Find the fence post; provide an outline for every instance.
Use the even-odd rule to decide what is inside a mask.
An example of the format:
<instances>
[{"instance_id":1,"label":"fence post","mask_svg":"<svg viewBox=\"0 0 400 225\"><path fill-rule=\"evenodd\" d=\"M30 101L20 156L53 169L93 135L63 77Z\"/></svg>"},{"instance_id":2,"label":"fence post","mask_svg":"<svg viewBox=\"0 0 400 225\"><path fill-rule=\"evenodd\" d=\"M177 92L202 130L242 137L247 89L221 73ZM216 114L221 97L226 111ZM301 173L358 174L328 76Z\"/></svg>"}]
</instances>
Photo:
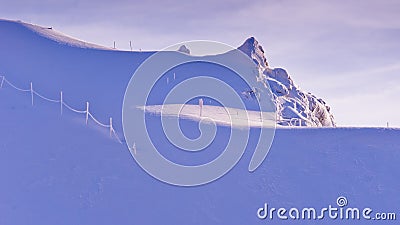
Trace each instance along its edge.
<instances>
[{"instance_id":1,"label":"fence post","mask_svg":"<svg viewBox=\"0 0 400 225\"><path fill-rule=\"evenodd\" d=\"M89 110L89 102L86 102L86 126L88 124Z\"/></svg>"},{"instance_id":2,"label":"fence post","mask_svg":"<svg viewBox=\"0 0 400 225\"><path fill-rule=\"evenodd\" d=\"M203 100L201 97L199 100L199 116L202 117L203 105Z\"/></svg>"},{"instance_id":3,"label":"fence post","mask_svg":"<svg viewBox=\"0 0 400 225\"><path fill-rule=\"evenodd\" d=\"M111 116L109 120L110 126L110 137L112 137L113 127L112 122L112 118Z\"/></svg>"},{"instance_id":4,"label":"fence post","mask_svg":"<svg viewBox=\"0 0 400 225\"><path fill-rule=\"evenodd\" d=\"M63 93L64 92L60 91L60 104L61 116L63 113Z\"/></svg>"},{"instance_id":5,"label":"fence post","mask_svg":"<svg viewBox=\"0 0 400 225\"><path fill-rule=\"evenodd\" d=\"M4 76L1 76L2 78L0 86L1 89L3 86L3 85L5 78Z\"/></svg>"},{"instance_id":6,"label":"fence post","mask_svg":"<svg viewBox=\"0 0 400 225\"><path fill-rule=\"evenodd\" d=\"M34 101L33 96L34 92L33 94L33 85L31 81L30 83L30 89L31 95L31 99L32 107L34 105Z\"/></svg>"}]
</instances>

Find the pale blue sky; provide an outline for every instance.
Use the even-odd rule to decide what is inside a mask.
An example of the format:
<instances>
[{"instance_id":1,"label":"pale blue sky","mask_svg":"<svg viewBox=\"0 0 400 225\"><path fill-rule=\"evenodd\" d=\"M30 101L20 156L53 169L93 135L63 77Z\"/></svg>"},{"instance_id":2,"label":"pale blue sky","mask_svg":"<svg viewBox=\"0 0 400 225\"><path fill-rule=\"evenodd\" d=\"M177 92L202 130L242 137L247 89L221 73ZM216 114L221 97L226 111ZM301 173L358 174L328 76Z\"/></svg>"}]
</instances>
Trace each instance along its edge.
<instances>
[{"instance_id":1,"label":"pale blue sky","mask_svg":"<svg viewBox=\"0 0 400 225\"><path fill-rule=\"evenodd\" d=\"M339 126L386 126L387 121L393 126L400 127L399 105L400 87L400 1L394 0L383 1L369 0L341 1L322 1L314 0L288 1L284 0L246 1L142 1L105 0L91 1L65 0L46 0L42 1L24 0L8 1L0 0L0 16L6 19L13 19L48 26L74 37L90 42L111 47L114 40L118 49L129 49L129 41L132 40L134 49L152 50L161 49L174 43L196 39L204 39L220 41L238 47L248 36L255 36L264 47L268 61L272 67L284 67L300 87L326 100L331 105Z\"/></svg>"}]
</instances>

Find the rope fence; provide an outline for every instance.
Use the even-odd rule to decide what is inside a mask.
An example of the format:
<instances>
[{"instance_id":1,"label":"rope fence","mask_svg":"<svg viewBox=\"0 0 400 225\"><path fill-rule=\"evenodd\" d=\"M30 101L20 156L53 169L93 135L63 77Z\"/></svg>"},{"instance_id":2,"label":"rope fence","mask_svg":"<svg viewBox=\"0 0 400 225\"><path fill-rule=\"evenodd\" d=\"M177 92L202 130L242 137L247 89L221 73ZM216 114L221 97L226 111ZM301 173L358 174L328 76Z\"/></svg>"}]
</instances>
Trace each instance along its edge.
<instances>
[{"instance_id":1,"label":"rope fence","mask_svg":"<svg viewBox=\"0 0 400 225\"><path fill-rule=\"evenodd\" d=\"M108 124L104 124L94 117L92 113L89 110L89 102L86 102L86 110L79 110L74 108L65 102L63 98L63 93L64 92L60 91L60 99L55 99L49 98L41 94L33 88L33 84L31 81L29 89L20 88L15 85L8 80L7 80L5 76L0 76L0 88L3 88L6 84L18 91L25 92L30 92L31 97L31 101L32 107L34 104L34 97L36 96L46 101L54 103L60 103L60 112L62 116L64 107L73 112L81 114L85 114L85 122L87 126L89 119L90 119L100 126L109 129L110 137L115 138L118 142L122 144L121 140L113 128L112 117L109 118ZM287 122L289 126L302 126L302 119L298 118L284 119L281 118L280 120L277 120L277 122Z\"/></svg>"},{"instance_id":2,"label":"rope fence","mask_svg":"<svg viewBox=\"0 0 400 225\"><path fill-rule=\"evenodd\" d=\"M118 142L122 144L121 140L113 128L112 117L109 118L109 124L106 124L102 123L94 117L92 113L90 113L89 108L89 102L86 102L86 109L84 110L79 110L75 109L66 103L63 99L63 93L64 92L60 91L60 99L53 99L46 97L33 89L33 84L31 81L29 89L23 89L16 86L14 84L7 80L5 76L0 76L0 88L3 88L6 84L18 91L25 92L30 92L31 97L31 101L32 107L34 104L34 96L36 96L46 101L48 101L54 103L59 103L60 105L60 110L61 116L63 113L63 109L64 107L73 112L81 114L85 114L85 122L87 126L88 122L89 118L90 118L98 125L102 127L107 128L109 129L110 137L111 137L115 138Z\"/></svg>"}]
</instances>

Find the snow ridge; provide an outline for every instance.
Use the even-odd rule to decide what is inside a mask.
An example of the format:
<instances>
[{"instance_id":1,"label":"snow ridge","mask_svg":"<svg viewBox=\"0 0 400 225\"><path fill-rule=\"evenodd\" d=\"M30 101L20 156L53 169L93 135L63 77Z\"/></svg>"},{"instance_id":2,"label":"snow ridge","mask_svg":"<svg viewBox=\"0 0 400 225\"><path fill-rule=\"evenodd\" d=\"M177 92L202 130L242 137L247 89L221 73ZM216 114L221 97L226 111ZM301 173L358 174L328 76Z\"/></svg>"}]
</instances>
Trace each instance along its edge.
<instances>
[{"instance_id":1,"label":"snow ridge","mask_svg":"<svg viewBox=\"0 0 400 225\"><path fill-rule=\"evenodd\" d=\"M62 33L55 30L51 27L44 27L27 23L18 21L17 23L18 23L23 26L43 37L47 38L60 44L67 45L73 47L83 48L94 49L108 50L112 50L113 49L109 48L79 40L75 38L70 37L67 35Z\"/></svg>"}]
</instances>

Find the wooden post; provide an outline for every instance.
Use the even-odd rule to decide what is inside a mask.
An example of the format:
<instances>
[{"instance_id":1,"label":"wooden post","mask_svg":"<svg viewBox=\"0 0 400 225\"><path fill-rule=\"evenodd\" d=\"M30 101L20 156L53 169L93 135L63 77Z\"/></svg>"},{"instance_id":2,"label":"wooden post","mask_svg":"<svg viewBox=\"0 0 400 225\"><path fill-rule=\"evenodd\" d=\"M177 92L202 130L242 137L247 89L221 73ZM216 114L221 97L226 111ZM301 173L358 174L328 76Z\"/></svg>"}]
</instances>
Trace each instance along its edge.
<instances>
[{"instance_id":1,"label":"wooden post","mask_svg":"<svg viewBox=\"0 0 400 225\"><path fill-rule=\"evenodd\" d=\"M200 97L199 102L200 116L201 118L202 116L203 102L203 101L202 97L201 99Z\"/></svg>"},{"instance_id":2,"label":"wooden post","mask_svg":"<svg viewBox=\"0 0 400 225\"><path fill-rule=\"evenodd\" d=\"M63 93L61 90L60 95L60 110L62 116L63 113Z\"/></svg>"},{"instance_id":3,"label":"wooden post","mask_svg":"<svg viewBox=\"0 0 400 225\"><path fill-rule=\"evenodd\" d=\"M88 124L89 110L89 102L86 102L86 126Z\"/></svg>"},{"instance_id":4,"label":"wooden post","mask_svg":"<svg viewBox=\"0 0 400 225\"><path fill-rule=\"evenodd\" d=\"M30 84L30 89L31 95L31 99L32 107L34 105L33 92L33 85L31 81Z\"/></svg>"},{"instance_id":5,"label":"wooden post","mask_svg":"<svg viewBox=\"0 0 400 225\"><path fill-rule=\"evenodd\" d=\"M109 120L110 126L110 137L112 137L113 127L112 122L112 118L111 116Z\"/></svg>"},{"instance_id":6,"label":"wooden post","mask_svg":"<svg viewBox=\"0 0 400 225\"><path fill-rule=\"evenodd\" d=\"M114 50L116 47L115 41L114 40Z\"/></svg>"},{"instance_id":7,"label":"wooden post","mask_svg":"<svg viewBox=\"0 0 400 225\"><path fill-rule=\"evenodd\" d=\"M2 78L0 86L0 88L2 88L5 78L4 76L1 76Z\"/></svg>"}]
</instances>

